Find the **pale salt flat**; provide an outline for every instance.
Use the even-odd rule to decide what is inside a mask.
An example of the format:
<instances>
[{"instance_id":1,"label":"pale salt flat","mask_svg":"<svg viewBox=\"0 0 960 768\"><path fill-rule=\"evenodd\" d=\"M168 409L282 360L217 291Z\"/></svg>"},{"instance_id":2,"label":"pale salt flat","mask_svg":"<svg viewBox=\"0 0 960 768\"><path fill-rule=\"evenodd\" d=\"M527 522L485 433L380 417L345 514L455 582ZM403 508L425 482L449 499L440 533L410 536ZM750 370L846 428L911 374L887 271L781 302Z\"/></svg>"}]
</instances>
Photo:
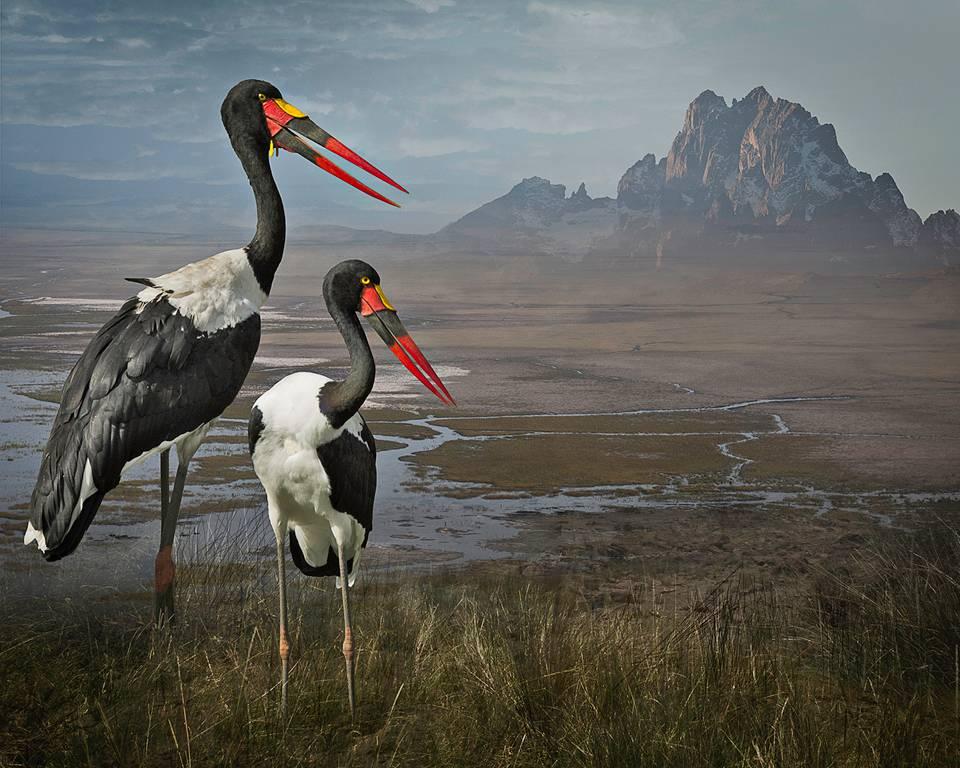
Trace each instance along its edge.
<instances>
[{"instance_id":1,"label":"pale salt flat","mask_svg":"<svg viewBox=\"0 0 960 768\"><path fill-rule=\"evenodd\" d=\"M418 381L401 365L378 365L375 383L371 396L365 404L367 408L376 407L384 407L388 402L395 401L415 400L424 396L428 398L432 397L422 384ZM450 380L469 374L469 370L455 366L447 365L439 365L434 368L440 378L451 388Z\"/></svg>"},{"instance_id":2,"label":"pale salt flat","mask_svg":"<svg viewBox=\"0 0 960 768\"><path fill-rule=\"evenodd\" d=\"M253 361L258 365L262 367L273 368L307 368L328 362L330 361L325 358L307 357L259 356Z\"/></svg>"},{"instance_id":3,"label":"pale salt flat","mask_svg":"<svg viewBox=\"0 0 960 768\"><path fill-rule=\"evenodd\" d=\"M72 306L93 309L107 310L119 308L124 300L112 299L100 299L68 297L55 297L45 296L32 299L25 299L24 303L47 306Z\"/></svg>"},{"instance_id":4,"label":"pale salt flat","mask_svg":"<svg viewBox=\"0 0 960 768\"><path fill-rule=\"evenodd\" d=\"M325 316L301 314L293 313L276 309L261 309L260 316L264 320L272 323L282 321L289 321L319 323L332 323L331 318Z\"/></svg>"}]
</instances>

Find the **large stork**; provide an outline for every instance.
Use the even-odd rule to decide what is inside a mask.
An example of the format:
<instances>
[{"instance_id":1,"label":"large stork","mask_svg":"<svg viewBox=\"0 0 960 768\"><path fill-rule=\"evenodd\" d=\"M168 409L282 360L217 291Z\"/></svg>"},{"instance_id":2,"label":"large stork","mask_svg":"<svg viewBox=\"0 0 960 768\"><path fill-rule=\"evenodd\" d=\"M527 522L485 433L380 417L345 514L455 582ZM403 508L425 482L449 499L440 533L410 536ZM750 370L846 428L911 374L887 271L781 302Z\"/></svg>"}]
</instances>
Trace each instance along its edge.
<instances>
[{"instance_id":1,"label":"large stork","mask_svg":"<svg viewBox=\"0 0 960 768\"><path fill-rule=\"evenodd\" d=\"M289 648L287 622L284 538L289 534L291 557L300 571L309 576L337 576L342 593L344 632L342 649L346 665L349 706L354 711L353 645L348 594L356 576L361 551L372 528L374 498L376 489L376 450L374 438L359 411L374 385L375 363L357 315L361 314L411 373L445 404L454 405L453 398L411 337L384 294L377 271L364 261L350 260L336 265L325 276L322 296L346 344L351 364L348 376L340 382L311 372L297 372L282 379L255 402L249 422L249 445L256 473L266 492L270 520L276 537L280 605L279 650L281 661L281 709L286 710Z\"/></svg>"},{"instance_id":2,"label":"large stork","mask_svg":"<svg viewBox=\"0 0 960 768\"><path fill-rule=\"evenodd\" d=\"M155 613L158 621L173 617L174 573L172 546L189 462L212 424L239 392L259 345L261 324L259 312L269 293L285 244L285 218L281 198L271 172L268 155L279 147L298 154L377 199L396 205L318 154L296 134L325 147L399 189L406 190L333 138L281 97L279 89L264 80L243 80L230 90L221 107L222 122L251 185L256 202L257 224L254 238L243 248L223 252L158 277L132 279L147 286L99 330L68 376L31 498L31 515L23 543L35 543L48 561L56 561L75 550L106 494L118 485L126 468L153 454L160 453L161 535L155 566ZM172 494L169 487L169 450L176 447L178 463Z\"/></svg>"}]
</instances>

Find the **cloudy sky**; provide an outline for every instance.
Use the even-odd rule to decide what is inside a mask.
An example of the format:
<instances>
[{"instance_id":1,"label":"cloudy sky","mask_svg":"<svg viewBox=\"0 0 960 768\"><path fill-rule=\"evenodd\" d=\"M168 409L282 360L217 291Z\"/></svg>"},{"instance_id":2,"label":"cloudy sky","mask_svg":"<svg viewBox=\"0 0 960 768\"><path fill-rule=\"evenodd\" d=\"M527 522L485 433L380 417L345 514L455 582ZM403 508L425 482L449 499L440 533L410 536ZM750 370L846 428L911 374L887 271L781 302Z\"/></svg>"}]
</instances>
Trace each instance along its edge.
<instances>
[{"instance_id":1,"label":"cloudy sky","mask_svg":"<svg viewBox=\"0 0 960 768\"><path fill-rule=\"evenodd\" d=\"M824 122L832 122L851 163L872 174L890 171L910 204L924 217L940 207L960 207L960 163L956 146L960 113L956 52L960 7L956 0L806 2L652 2L405 0L326 2L322 0L111 0L4 0L0 14L0 120L0 201L4 224L181 233L247 230L254 217L251 196L219 122L219 105L228 88L242 78L267 78L322 126L412 189L399 212L363 197L293 155L282 156L274 166L292 225L336 223L406 232L430 232L505 191L524 176L539 175L572 188L583 180L593 196L612 194L623 171L645 153L666 154L690 100L708 87L730 100L763 83L773 95L800 102Z\"/></svg>"}]
</instances>

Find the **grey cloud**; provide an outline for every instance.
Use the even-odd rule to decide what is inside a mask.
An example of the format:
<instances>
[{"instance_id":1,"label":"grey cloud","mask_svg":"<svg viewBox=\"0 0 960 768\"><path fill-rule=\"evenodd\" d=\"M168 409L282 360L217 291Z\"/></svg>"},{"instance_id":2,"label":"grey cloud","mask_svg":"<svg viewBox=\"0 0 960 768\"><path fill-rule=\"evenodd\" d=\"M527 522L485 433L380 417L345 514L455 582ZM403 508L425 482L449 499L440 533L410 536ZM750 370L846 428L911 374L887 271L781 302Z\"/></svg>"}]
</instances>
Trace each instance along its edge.
<instances>
[{"instance_id":1,"label":"grey cloud","mask_svg":"<svg viewBox=\"0 0 960 768\"><path fill-rule=\"evenodd\" d=\"M960 122L959 108L937 94L954 50L945 33L956 14L943 1L912 11L913 16L834 6L817 0L799 6L751 1L616 2L488 1L332 2L227 0L112 3L104 0L7 0L1 9L3 150L6 163L20 134L7 126L48 126L62 157L16 157L15 179L42 198L71 173L73 184L130 186L149 168L165 180L157 202L172 226L178 182L207 180L192 187L231 195L192 201L214 224L230 213L230 200L248 206L248 191L225 140L217 109L225 91L241 77L266 77L334 134L416 191L415 205L397 215L374 205L284 157L282 175L305 194L287 197L291 216L310 216L316 208L358 225L411 229L440 227L452 217L451 205L461 204L461 212L502 193L522 175L541 175L571 186L586 178L593 194L613 194L620 172L648 151L663 155L680 124L686 104L705 87L734 98L762 81L776 93L799 101L839 127L846 151L867 171L890 170L919 211L960 204L955 195L956 161L931 162L927 148L953 142L946 127ZM863 98L865 70L883 72L885 90L905 94L913 110L912 122L930 126L924 141L882 102ZM112 158L90 160L91 129L112 129ZM889 15L901 27L895 48L909 53L891 63L878 41L889 35ZM147 201L153 193L146 181L139 193Z\"/></svg>"},{"instance_id":2,"label":"grey cloud","mask_svg":"<svg viewBox=\"0 0 960 768\"><path fill-rule=\"evenodd\" d=\"M197 173L191 173L187 170L160 166L112 169L101 166L82 163L54 162L14 162L10 164L15 169L45 176L64 176L72 179L98 181L134 181L164 178L177 178L201 180Z\"/></svg>"},{"instance_id":3,"label":"grey cloud","mask_svg":"<svg viewBox=\"0 0 960 768\"><path fill-rule=\"evenodd\" d=\"M435 13L441 9L447 7L452 7L456 5L455 0L405 0L410 4L427 13Z\"/></svg>"}]
</instances>

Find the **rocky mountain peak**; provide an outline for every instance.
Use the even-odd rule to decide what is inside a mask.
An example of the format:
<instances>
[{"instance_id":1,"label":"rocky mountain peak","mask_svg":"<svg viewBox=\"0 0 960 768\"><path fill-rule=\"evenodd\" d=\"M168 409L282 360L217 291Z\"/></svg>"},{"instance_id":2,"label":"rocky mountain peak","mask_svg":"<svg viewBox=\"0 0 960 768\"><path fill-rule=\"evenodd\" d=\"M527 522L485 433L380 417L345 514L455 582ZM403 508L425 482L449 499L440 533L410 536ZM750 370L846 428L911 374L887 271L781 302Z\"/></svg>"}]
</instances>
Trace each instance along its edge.
<instances>
[{"instance_id":1,"label":"rocky mountain peak","mask_svg":"<svg viewBox=\"0 0 960 768\"><path fill-rule=\"evenodd\" d=\"M877 176L874 182L877 188L882 190L895 189L899 192L897 185L891 174L887 172L884 172Z\"/></svg>"},{"instance_id":2,"label":"rocky mountain peak","mask_svg":"<svg viewBox=\"0 0 960 768\"><path fill-rule=\"evenodd\" d=\"M562 226L569 216L581 216L574 223L583 222L583 216L597 211L596 220L612 221L615 216L612 201L608 198L591 199L583 182L568 199L565 186L561 184L552 184L549 180L535 176L524 179L513 187L507 194L484 205L445 228L444 232L480 236L487 236L494 232L531 233L541 232L554 226Z\"/></svg>"},{"instance_id":3,"label":"rocky mountain peak","mask_svg":"<svg viewBox=\"0 0 960 768\"><path fill-rule=\"evenodd\" d=\"M626 192L649 188L652 185L662 185L662 175L658 171L658 165L654 154L648 153L625 172L618 185L618 195Z\"/></svg>"},{"instance_id":4,"label":"rocky mountain peak","mask_svg":"<svg viewBox=\"0 0 960 768\"><path fill-rule=\"evenodd\" d=\"M742 101L745 102L759 104L773 100L771 96L764 86L758 85L751 90L744 98Z\"/></svg>"},{"instance_id":5,"label":"rocky mountain peak","mask_svg":"<svg viewBox=\"0 0 960 768\"><path fill-rule=\"evenodd\" d=\"M563 184L553 185L549 180L536 176L523 179L510 190L509 195L530 197L531 196L543 196L549 198L554 198L558 197L562 200L566 195L566 189Z\"/></svg>"},{"instance_id":6,"label":"rocky mountain peak","mask_svg":"<svg viewBox=\"0 0 960 768\"><path fill-rule=\"evenodd\" d=\"M954 209L938 210L929 216L923 223L919 238L920 244L938 249L960 249L960 214Z\"/></svg>"},{"instance_id":7,"label":"rocky mountain peak","mask_svg":"<svg viewBox=\"0 0 960 768\"><path fill-rule=\"evenodd\" d=\"M769 222L773 227L794 226L832 213L837 207L859 209L867 219L880 223L881 239L898 246L915 244L920 225L919 217L906 206L892 178L887 174L875 180L851 166L838 144L834 126L821 123L798 103L775 98L761 85L730 106L712 91L704 91L688 107L682 130L677 134L666 160L664 187L681 193L686 206L694 211L707 212L719 223ZM876 240L873 224L867 221L871 242Z\"/></svg>"},{"instance_id":8,"label":"rocky mountain peak","mask_svg":"<svg viewBox=\"0 0 960 768\"><path fill-rule=\"evenodd\" d=\"M665 157L658 164L653 153L648 153L627 170L619 181L617 200L620 208L629 210L655 213L659 210L664 184L667 162Z\"/></svg>"},{"instance_id":9,"label":"rocky mountain peak","mask_svg":"<svg viewBox=\"0 0 960 768\"><path fill-rule=\"evenodd\" d=\"M722 111L728 109L725 99L717 94L713 91L708 89L704 91L692 101L688 107L687 114L688 118L693 115L704 115L716 111Z\"/></svg>"}]
</instances>

